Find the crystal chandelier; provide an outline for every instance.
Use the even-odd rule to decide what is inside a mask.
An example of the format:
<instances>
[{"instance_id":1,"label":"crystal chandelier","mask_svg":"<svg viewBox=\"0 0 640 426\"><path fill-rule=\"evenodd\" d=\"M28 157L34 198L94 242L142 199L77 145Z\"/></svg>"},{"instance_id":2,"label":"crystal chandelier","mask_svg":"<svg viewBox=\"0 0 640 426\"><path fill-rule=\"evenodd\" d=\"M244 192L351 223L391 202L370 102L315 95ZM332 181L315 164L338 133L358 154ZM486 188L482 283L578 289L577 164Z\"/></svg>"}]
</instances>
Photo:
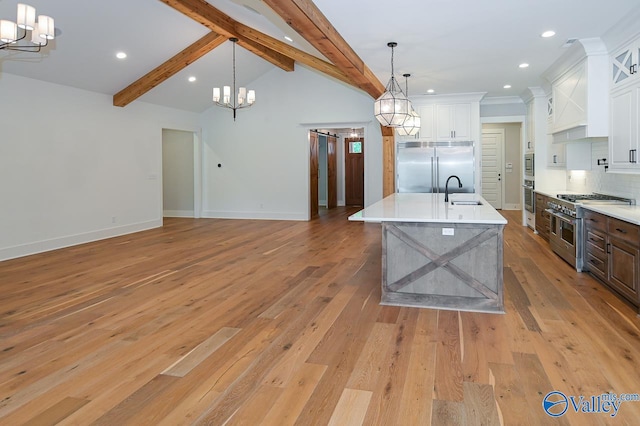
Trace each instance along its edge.
<instances>
[{"instance_id":1,"label":"crystal chandelier","mask_svg":"<svg viewBox=\"0 0 640 426\"><path fill-rule=\"evenodd\" d=\"M405 120L401 127L396 128L398 135L403 136L414 136L419 132L420 128L420 117L411 104L410 110L410 114ZM410 77L410 74L402 74L405 78L405 92L408 98L408 77Z\"/></svg>"},{"instance_id":2,"label":"crystal chandelier","mask_svg":"<svg viewBox=\"0 0 640 426\"><path fill-rule=\"evenodd\" d=\"M398 84L394 76L394 66L393 57L394 49L398 44L395 42L390 42L386 45L391 48L391 77L385 89L385 92L374 102L374 114L377 120L384 126L396 128L401 126L409 116L412 107L410 102Z\"/></svg>"},{"instance_id":3,"label":"crystal chandelier","mask_svg":"<svg viewBox=\"0 0 640 426\"><path fill-rule=\"evenodd\" d=\"M18 3L17 8L17 18L16 22L5 20L0 20L0 50L10 50L26 52L39 52L41 48L47 45L49 41L55 38L54 18L44 15L39 15L36 21L36 11L34 7L23 3ZM30 40L26 40L29 33L31 33Z\"/></svg>"},{"instance_id":4,"label":"crystal chandelier","mask_svg":"<svg viewBox=\"0 0 640 426\"><path fill-rule=\"evenodd\" d=\"M219 106L231 109L233 112L233 119L236 120L236 110L249 107L253 105L255 101L255 90L248 90L244 87L240 87L238 90L237 99L231 95L236 93L236 72L235 47L238 40L236 37L228 39L233 43L233 88L224 85L222 95L222 102L221 99L221 95L220 88L217 87L213 88L213 101Z\"/></svg>"}]
</instances>

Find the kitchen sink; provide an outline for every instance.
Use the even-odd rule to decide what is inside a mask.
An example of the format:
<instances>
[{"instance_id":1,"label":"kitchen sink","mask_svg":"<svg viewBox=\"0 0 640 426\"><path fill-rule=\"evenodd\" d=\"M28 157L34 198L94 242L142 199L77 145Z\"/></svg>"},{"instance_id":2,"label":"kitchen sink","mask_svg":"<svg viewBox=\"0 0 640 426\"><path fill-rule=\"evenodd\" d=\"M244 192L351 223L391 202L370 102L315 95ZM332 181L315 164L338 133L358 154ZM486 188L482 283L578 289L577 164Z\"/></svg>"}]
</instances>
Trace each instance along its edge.
<instances>
[{"instance_id":1,"label":"kitchen sink","mask_svg":"<svg viewBox=\"0 0 640 426\"><path fill-rule=\"evenodd\" d=\"M451 204L454 205L482 205L482 203L480 201L476 200L454 200L456 201L451 201Z\"/></svg>"}]
</instances>

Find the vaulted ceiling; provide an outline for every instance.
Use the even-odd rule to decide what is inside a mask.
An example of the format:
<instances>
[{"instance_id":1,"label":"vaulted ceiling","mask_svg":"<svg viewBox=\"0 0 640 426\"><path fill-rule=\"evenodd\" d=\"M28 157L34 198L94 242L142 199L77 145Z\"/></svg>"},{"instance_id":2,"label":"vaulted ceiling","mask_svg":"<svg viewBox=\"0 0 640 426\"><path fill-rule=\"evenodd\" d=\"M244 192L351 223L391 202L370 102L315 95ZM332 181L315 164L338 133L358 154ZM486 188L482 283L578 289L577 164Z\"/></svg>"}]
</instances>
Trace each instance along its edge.
<instances>
[{"instance_id":1,"label":"vaulted ceiling","mask_svg":"<svg viewBox=\"0 0 640 426\"><path fill-rule=\"evenodd\" d=\"M427 0L397 0L393 2L374 0L314 0L157 0L63 1L27 0L39 13L54 16L59 35L43 55L0 52L0 71L112 95L115 105L124 105L137 100L199 112L211 106L211 87L229 84L231 77L231 44L226 40L231 36L238 37L237 62L237 80L245 86L274 67L290 73L300 66L316 70L361 89L373 98L382 91L390 72L390 50L386 45L389 40L399 42L395 54L396 76L411 72L410 94L422 94L432 87L436 94L470 92L488 92L487 96L517 96L527 87L541 85L540 74L564 52L563 46L568 38L599 37L631 11L640 7L637 0L544 0L521 2L509 0ZM0 0L0 18L15 20L16 0ZM544 40L539 35L546 29L556 30L556 37ZM115 59L116 51L125 51L129 56L124 60ZM522 61L531 64L527 69L517 68ZM196 77L196 82L187 82L190 76Z\"/></svg>"}]
</instances>

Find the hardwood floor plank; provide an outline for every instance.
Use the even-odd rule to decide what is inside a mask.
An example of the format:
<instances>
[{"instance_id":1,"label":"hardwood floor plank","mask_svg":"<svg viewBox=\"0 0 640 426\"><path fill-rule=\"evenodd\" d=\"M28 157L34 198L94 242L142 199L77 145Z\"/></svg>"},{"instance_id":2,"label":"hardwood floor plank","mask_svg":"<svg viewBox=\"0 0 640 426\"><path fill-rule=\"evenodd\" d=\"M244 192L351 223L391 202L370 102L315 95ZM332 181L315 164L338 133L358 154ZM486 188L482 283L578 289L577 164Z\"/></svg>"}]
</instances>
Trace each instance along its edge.
<instances>
[{"instance_id":1,"label":"hardwood floor plank","mask_svg":"<svg viewBox=\"0 0 640 426\"><path fill-rule=\"evenodd\" d=\"M328 426L342 426L346 425L353 426L363 425L366 413L369 406L372 392L346 388L343 392L329 421Z\"/></svg>"},{"instance_id":2,"label":"hardwood floor plank","mask_svg":"<svg viewBox=\"0 0 640 426\"><path fill-rule=\"evenodd\" d=\"M465 409L463 403L450 401L434 400L433 403L433 414L431 420L431 426L463 426L467 424Z\"/></svg>"},{"instance_id":3,"label":"hardwood floor plank","mask_svg":"<svg viewBox=\"0 0 640 426\"><path fill-rule=\"evenodd\" d=\"M434 381L435 377L437 344L436 340L437 324L437 310L421 309L418 313L418 317L413 338L412 347L402 392L401 403L398 412L402 414L403 423L410 425L427 424L432 415Z\"/></svg>"},{"instance_id":4,"label":"hardwood floor plank","mask_svg":"<svg viewBox=\"0 0 640 426\"><path fill-rule=\"evenodd\" d=\"M164 375L179 377L183 377L202 361L240 331L240 329L227 327L224 327L195 348L162 373Z\"/></svg>"},{"instance_id":5,"label":"hardwood floor plank","mask_svg":"<svg viewBox=\"0 0 640 426\"><path fill-rule=\"evenodd\" d=\"M438 346L436 352L436 372L434 384L434 399L441 401L463 401L463 376L462 363L461 342L459 330L459 314L455 311L438 311Z\"/></svg>"},{"instance_id":6,"label":"hardwood floor plank","mask_svg":"<svg viewBox=\"0 0 640 426\"><path fill-rule=\"evenodd\" d=\"M500 420L497 409L493 386L488 384L484 384L465 382L463 386L464 390L464 404L465 414L468 424L479 425L500 425Z\"/></svg>"},{"instance_id":7,"label":"hardwood floor plank","mask_svg":"<svg viewBox=\"0 0 640 426\"><path fill-rule=\"evenodd\" d=\"M40 413L25 423L24 426L38 426L55 425L83 406L91 401L70 397L66 397L51 407Z\"/></svg>"},{"instance_id":8,"label":"hardwood floor plank","mask_svg":"<svg viewBox=\"0 0 640 426\"><path fill-rule=\"evenodd\" d=\"M305 363L297 369L296 373L266 415L263 420L264 424L293 425L297 419L304 406L320 380L327 370L327 365L321 365Z\"/></svg>"}]
</instances>

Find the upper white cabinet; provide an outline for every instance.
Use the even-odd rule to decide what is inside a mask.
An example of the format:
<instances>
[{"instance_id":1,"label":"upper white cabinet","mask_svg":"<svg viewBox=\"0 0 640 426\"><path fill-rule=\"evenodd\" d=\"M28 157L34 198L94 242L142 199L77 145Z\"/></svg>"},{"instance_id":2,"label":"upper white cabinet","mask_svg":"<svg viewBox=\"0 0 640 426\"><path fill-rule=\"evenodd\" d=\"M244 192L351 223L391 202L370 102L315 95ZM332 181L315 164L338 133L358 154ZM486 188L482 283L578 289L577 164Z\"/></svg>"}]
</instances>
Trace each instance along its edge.
<instances>
[{"instance_id":1,"label":"upper white cabinet","mask_svg":"<svg viewBox=\"0 0 640 426\"><path fill-rule=\"evenodd\" d=\"M552 91L551 96L552 100L549 120L550 124L550 131L554 136L555 142L560 142L599 137L607 137L609 132L609 122L608 118L609 105L609 57L606 47L598 37L590 39L582 39L573 46L570 51L552 65L545 73L545 78L551 83Z\"/></svg>"},{"instance_id":2,"label":"upper white cabinet","mask_svg":"<svg viewBox=\"0 0 640 426\"><path fill-rule=\"evenodd\" d=\"M635 42L628 44L614 52L611 56L610 66L611 86L614 89L634 82L638 80L638 64L640 56L640 40L635 41Z\"/></svg>"},{"instance_id":3,"label":"upper white cabinet","mask_svg":"<svg viewBox=\"0 0 640 426\"><path fill-rule=\"evenodd\" d=\"M436 131L437 139L442 141L449 140L467 141L472 140L471 133L471 103L462 103L458 104L436 104Z\"/></svg>"},{"instance_id":4,"label":"upper white cabinet","mask_svg":"<svg viewBox=\"0 0 640 426\"><path fill-rule=\"evenodd\" d=\"M435 105L426 105L418 107L416 110L420 116L420 128L419 135L421 139L428 141L436 141L435 115Z\"/></svg>"},{"instance_id":5,"label":"upper white cabinet","mask_svg":"<svg viewBox=\"0 0 640 426\"><path fill-rule=\"evenodd\" d=\"M638 151L640 150L640 105L640 79L638 75L638 62L640 58L640 36L634 40L625 44L613 52L610 58L611 73L610 117L609 160L609 171L640 173L640 160Z\"/></svg>"},{"instance_id":6,"label":"upper white cabinet","mask_svg":"<svg viewBox=\"0 0 640 426\"><path fill-rule=\"evenodd\" d=\"M640 160L638 156L638 151L640 147L640 122L638 115L640 112L640 80L633 85L623 87L612 92L611 99L611 134L609 138L609 163L610 171L620 170L621 171L640 171Z\"/></svg>"},{"instance_id":7,"label":"upper white cabinet","mask_svg":"<svg viewBox=\"0 0 640 426\"><path fill-rule=\"evenodd\" d=\"M527 152L533 152L535 148L535 99L533 98L526 103L526 123L525 121L526 129L526 135L525 148Z\"/></svg>"}]
</instances>

